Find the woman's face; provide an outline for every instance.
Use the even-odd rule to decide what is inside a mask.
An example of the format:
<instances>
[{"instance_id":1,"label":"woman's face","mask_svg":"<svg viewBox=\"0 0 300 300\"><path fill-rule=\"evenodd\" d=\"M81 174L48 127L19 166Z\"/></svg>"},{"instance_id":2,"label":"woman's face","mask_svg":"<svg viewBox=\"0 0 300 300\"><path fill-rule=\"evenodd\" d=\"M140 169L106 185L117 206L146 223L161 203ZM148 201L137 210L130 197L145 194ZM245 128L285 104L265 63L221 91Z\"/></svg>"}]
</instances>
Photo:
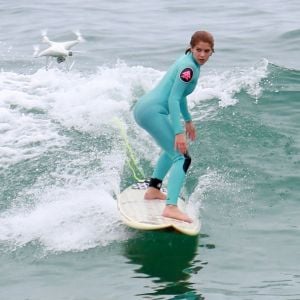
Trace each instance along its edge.
<instances>
[{"instance_id":1,"label":"woman's face","mask_svg":"<svg viewBox=\"0 0 300 300\"><path fill-rule=\"evenodd\" d=\"M191 51L196 61L201 65L205 64L209 58L212 54L212 49L209 43L201 41L194 45L196 46L191 48Z\"/></svg>"}]
</instances>

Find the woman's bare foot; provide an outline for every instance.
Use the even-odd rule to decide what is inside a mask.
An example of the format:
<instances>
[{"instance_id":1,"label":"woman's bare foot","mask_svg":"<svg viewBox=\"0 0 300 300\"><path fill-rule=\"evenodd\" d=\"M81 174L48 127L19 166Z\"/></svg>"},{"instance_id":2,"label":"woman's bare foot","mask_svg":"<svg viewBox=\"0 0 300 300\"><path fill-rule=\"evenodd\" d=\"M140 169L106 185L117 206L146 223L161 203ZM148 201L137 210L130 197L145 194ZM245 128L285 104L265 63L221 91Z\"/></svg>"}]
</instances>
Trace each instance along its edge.
<instances>
[{"instance_id":1,"label":"woman's bare foot","mask_svg":"<svg viewBox=\"0 0 300 300\"><path fill-rule=\"evenodd\" d=\"M149 200L159 199L160 200L165 200L166 198L166 194L163 193L159 190L155 188L151 187L149 187L146 192L144 196L144 199Z\"/></svg>"},{"instance_id":2,"label":"woman's bare foot","mask_svg":"<svg viewBox=\"0 0 300 300\"><path fill-rule=\"evenodd\" d=\"M162 214L162 216L175 219L178 220L184 221L190 223L192 223L193 222L191 218L186 214L180 211L176 205L166 205L166 206Z\"/></svg>"}]
</instances>

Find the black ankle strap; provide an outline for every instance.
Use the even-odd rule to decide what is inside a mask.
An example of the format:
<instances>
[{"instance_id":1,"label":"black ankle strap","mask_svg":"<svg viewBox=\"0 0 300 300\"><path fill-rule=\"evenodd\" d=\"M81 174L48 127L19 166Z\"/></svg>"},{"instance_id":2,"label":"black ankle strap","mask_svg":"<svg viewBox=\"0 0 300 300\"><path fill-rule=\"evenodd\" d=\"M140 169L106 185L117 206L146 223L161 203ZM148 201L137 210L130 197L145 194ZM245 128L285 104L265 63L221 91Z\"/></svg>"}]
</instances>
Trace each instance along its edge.
<instances>
[{"instance_id":1,"label":"black ankle strap","mask_svg":"<svg viewBox=\"0 0 300 300\"><path fill-rule=\"evenodd\" d=\"M149 187L152 187L157 189L160 190L162 186L162 180L155 178L151 178L149 183Z\"/></svg>"}]
</instances>

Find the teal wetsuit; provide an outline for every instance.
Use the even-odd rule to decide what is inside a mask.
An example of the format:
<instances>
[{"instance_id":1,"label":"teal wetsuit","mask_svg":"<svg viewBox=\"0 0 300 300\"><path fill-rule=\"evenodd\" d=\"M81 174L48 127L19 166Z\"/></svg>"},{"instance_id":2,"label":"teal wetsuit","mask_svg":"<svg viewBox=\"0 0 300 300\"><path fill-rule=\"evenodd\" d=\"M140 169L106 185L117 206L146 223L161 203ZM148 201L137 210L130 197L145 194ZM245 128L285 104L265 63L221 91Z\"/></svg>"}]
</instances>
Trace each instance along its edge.
<instances>
[{"instance_id":1,"label":"teal wetsuit","mask_svg":"<svg viewBox=\"0 0 300 300\"><path fill-rule=\"evenodd\" d=\"M200 70L200 66L194 58L191 52L188 53L180 57L170 68L155 88L138 100L134 108L134 115L136 122L152 136L163 151L156 165L150 181L150 185L159 189L164 178L170 169L170 174L167 189L167 204L172 205L176 205L179 194L184 181L186 172L192 159L187 155L183 155L175 149L175 134L184 133L184 129L181 123L180 117L182 115L185 121L191 121L191 116L188 110L186 96L193 92L196 86L199 76Z\"/></svg>"}]
</instances>

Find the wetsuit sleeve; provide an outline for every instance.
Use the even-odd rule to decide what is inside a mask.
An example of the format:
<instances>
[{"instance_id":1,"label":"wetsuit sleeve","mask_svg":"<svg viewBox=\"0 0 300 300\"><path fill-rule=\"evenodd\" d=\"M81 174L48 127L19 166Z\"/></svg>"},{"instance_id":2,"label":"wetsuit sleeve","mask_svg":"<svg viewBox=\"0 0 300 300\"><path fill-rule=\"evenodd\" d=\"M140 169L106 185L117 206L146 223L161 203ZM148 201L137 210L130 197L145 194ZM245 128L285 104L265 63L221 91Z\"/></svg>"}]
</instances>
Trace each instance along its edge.
<instances>
[{"instance_id":1,"label":"wetsuit sleeve","mask_svg":"<svg viewBox=\"0 0 300 300\"><path fill-rule=\"evenodd\" d=\"M185 96L180 103L180 107L181 113L186 123L187 122L192 120L192 118L188 110L187 102L187 98Z\"/></svg>"},{"instance_id":2,"label":"wetsuit sleeve","mask_svg":"<svg viewBox=\"0 0 300 300\"><path fill-rule=\"evenodd\" d=\"M180 119L181 112L180 103L182 98L184 98L184 93L186 89L190 83L192 78L193 72L191 68L187 68L183 70L181 68L178 73L176 75L170 95L168 100L168 104L170 116L173 128L175 135L184 132Z\"/></svg>"}]
</instances>

